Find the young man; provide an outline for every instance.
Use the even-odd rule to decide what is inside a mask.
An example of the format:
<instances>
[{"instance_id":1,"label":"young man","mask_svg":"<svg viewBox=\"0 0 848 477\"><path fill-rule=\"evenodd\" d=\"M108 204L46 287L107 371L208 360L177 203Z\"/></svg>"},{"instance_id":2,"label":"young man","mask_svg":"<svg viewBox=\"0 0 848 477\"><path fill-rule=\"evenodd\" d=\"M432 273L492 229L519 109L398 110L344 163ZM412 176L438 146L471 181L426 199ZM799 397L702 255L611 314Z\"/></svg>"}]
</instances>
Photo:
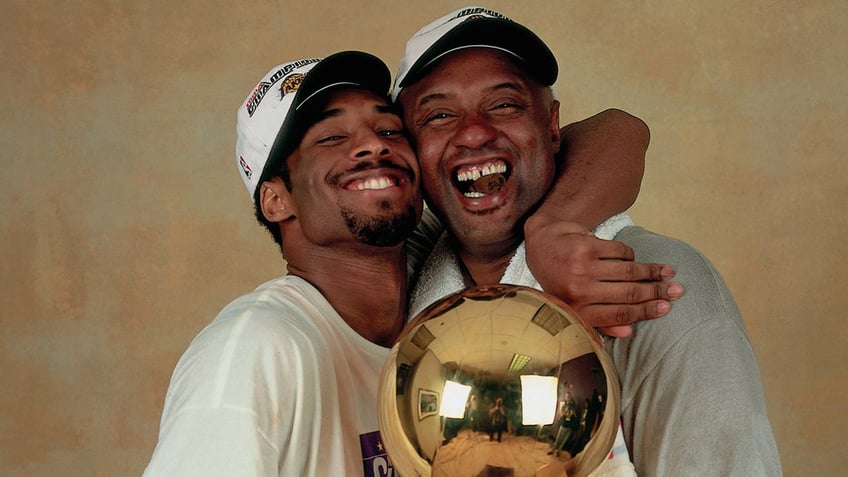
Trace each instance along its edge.
<instances>
[{"instance_id":1,"label":"young man","mask_svg":"<svg viewBox=\"0 0 848 477\"><path fill-rule=\"evenodd\" d=\"M375 401L380 370L406 318L406 267L404 243L421 215L418 165L403 131L401 119L386 100L391 73L379 59L364 53L342 52L322 60L310 59L281 65L271 70L250 94L238 114L237 157L247 188L266 220L277 228L289 274L271 281L231 303L196 337L176 367L167 395L158 444L145 476L272 476L381 475L374 470L389 468L377 432Z\"/></svg>"},{"instance_id":2,"label":"young man","mask_svg":"<svg viewBox=\"0 0 848 477\"><path fill-rule=\"evenodd\" d=\"M546 194L556 175L555 155L559 147L558 103L550 92L557 75L556 60L544 42L526 28L484 8L470 7L452 12L424 27L409 40L397 76L393 95L403 107L404 122L414 142L420 165L425 198L432 210L446 222L447 232L428 260L413 294L411 309L413 313L445 295L472 284L505 283L541 287L526 265L523 233L527 217ZM615 217L602 231L633 248L637 260L669 263L687 292L663 319L635 323L632 338L608 340L606 346L615 362L622 385L622 412L624 435L638 473L645 475L780 475L780 465L768 418L756 359L732 297L713 266L691 246L633 226L626 216ZM479 190L466 179L477 170L497 186ZM536 244L539 262L551 255L544 241ZM533 246L528 235L528 255Z\"/></svg>"}]
</instances>

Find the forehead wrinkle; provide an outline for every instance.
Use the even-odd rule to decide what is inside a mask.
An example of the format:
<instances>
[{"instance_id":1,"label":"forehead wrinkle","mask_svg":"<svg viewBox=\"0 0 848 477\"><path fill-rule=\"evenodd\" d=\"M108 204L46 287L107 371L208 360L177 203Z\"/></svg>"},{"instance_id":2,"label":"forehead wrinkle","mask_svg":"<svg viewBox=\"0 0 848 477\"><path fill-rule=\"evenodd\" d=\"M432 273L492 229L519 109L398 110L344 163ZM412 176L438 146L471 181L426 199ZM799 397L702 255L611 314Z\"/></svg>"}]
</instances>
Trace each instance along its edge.
<instances>
[{"instance_id":1,"label":"forehead wrinkle","mask_svg":"<svg viewBox=\"0 0 848 477\"><path fill-rule=\"evenodd\" d=\"M528 89L524 85L523 83L512 81L505 81L489 87L484 88L482 92L489 94L497 92L500 90L509 90L514 91L518 93L527 93Z\"/></svg>"}]
</instances>

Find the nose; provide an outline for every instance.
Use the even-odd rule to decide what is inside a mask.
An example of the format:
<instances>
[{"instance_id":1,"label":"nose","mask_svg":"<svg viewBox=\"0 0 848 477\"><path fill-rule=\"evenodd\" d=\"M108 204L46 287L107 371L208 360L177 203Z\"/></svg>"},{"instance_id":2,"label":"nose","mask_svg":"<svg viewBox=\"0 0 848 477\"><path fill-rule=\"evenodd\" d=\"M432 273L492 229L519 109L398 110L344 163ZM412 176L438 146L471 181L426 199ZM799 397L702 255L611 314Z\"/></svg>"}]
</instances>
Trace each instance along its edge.
<instances>
[{"instance_id":1,"label":"nose","mask_svg":"<svg viewBox=\"0 0 848 477\"><path fill-rule=\"evenodd\" d=\"M462 117L453 138L453 146L471 149L479 149L494 141L498 134L497 129L484 117L478 114L468 114Z\"/></svg>"},{"instance_id":2,"label":"nose","mask_svg":"<svg viewBox=\"0 0 848 477\"><path fill-rule=\"evenodd\" d=\"M361 160L369 158L381 158L391 153L388 141L386 141L374 131L368 130L357 134L353 150L353 158L356 160Z\"/></svg>"}]
</instances>

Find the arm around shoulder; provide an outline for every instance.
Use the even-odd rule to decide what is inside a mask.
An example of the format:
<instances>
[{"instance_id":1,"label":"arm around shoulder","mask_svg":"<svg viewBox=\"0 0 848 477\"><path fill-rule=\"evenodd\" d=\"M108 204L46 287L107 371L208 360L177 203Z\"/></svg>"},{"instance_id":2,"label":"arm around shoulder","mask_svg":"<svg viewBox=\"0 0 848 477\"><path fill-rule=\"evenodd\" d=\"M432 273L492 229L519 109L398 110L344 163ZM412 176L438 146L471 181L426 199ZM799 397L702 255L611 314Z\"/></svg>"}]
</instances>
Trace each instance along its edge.
<instances>
[{"instance_id":1,"label":"arm around shoulder","mask_svg":"<svg viewBox=\"0 0 848 477\"><path fill-rule=\"evenodd\" d=\"M561 129L561 147L557 158L560 165L558 177L542 204L528 222L530 227L534 227L534 221L548 221L553 220L575 222L590 230L608 218L629 208L638 196L644 171L645 156L650 140L649 127L640 119L619 109L608 109L581 121L569 124Z\"/></svg>"}]
</instances>

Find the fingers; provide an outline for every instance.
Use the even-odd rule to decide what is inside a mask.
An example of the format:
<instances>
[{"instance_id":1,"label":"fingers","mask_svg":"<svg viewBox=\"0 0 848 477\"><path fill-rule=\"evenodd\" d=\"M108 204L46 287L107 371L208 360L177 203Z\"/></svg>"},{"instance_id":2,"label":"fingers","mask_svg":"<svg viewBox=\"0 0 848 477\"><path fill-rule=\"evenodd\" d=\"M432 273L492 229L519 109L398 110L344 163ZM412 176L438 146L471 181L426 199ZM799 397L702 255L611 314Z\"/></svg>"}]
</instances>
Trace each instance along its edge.
<instances>
[{"instance_id":1,"label":"fingers","mask_svg":"<svg viewBox=\"0 0 848 477\"><path fill-rule=\"evenodd\" d=\"M616 306L626 307L631 306L640 306L645 307L647 320L667 313L666 305L670 302L679 299L684 293L682 285L676 282L655 281L641 282L608 282L598 281L589 283L582 283L572 282L563 287L545 290L561 298L576 309L581 310L593 306L605 306L607 310L612 310ZM630 321L622 320L613 324L624 324L639 320ZM623 315L632 315L633 312L622 311Z\"/></svg>"},{"instance_id":2,"label":"fingers","mask_svg":"<svg viewBox=\"0 0 848 477\"><path fill-rule=\"evenodd\" d=\"M597 280L613 282L665 281L671 278L675 275L674 269L668 265L656 263L643 263L630 261L614 260L597 260L592 263L591 275Z\"/></svg>"},{"instance_id":3,"label":"fingers","mask_svg":"<svg viewBox=\"0 0 848 477\"><path fill-rule=\"evenodd\" d=\"M614 337L626 337L632 333L632 324L641 321L659 318L668 313L671 308L671 303L664 300L652 300L647 302L629 305L615 304L601 304L589 305L577 310L580 317L589 326L599 328L602 334Z\"/></svg>"},{"instance_id":4,"label":"fingers","mask_svg":"<svg viewBox=\"0 0 848 477\"><path fill-rule=\"evenodd\" d=\"M600 282L593 289L594 296L587 295L593 302L601 304L642 304L654 300L675 301L683 295L683 288L680 283L663 281L650 281L646 282Z\"/></svg>"},{"instance_id":5,"label":"fingers","mask_svg":"<svg viewBox=\"0 0 848 477\"><path fill-rule=\"evenodd\" d=\"M601 240L591 235L573 228L552 226L540 229L535 242L528 236L526 252L527 263L544 290L561 299L574 308L590 326L601 328L601 332L609 336L626 337L633 331L630 325L640 321L658 318L668 313L672 302L682 296L684 291L681 284L669 281L675 274L674 269L667 264L634 262L633 249L621 242Z\"/></svg>"},{"instance_id":6,"label":"fingers","mask_svg":"<svg viewBox=\"0 0 848 477\"><path fill-rule=\"evenodd\" d=\"M619 326L614 326L598 327L598 331L603 335L616 338L626 338L632 335L633 330L632 326L628 325L621 325Z\"/></svg>"},{"instance_id":7,"label":"fingers","mask_svg":"<svg viewBox=\"0 0 848 477\"><path fill-rule=\"evenodd\" d=\"M622 242L611 240L604 240L591 236L590 239L594 242L596 254L597 252L596 258L603 259L625 260L630 261L634 260L635 257L632 248Z\"/></svg>"}]
</instances>

